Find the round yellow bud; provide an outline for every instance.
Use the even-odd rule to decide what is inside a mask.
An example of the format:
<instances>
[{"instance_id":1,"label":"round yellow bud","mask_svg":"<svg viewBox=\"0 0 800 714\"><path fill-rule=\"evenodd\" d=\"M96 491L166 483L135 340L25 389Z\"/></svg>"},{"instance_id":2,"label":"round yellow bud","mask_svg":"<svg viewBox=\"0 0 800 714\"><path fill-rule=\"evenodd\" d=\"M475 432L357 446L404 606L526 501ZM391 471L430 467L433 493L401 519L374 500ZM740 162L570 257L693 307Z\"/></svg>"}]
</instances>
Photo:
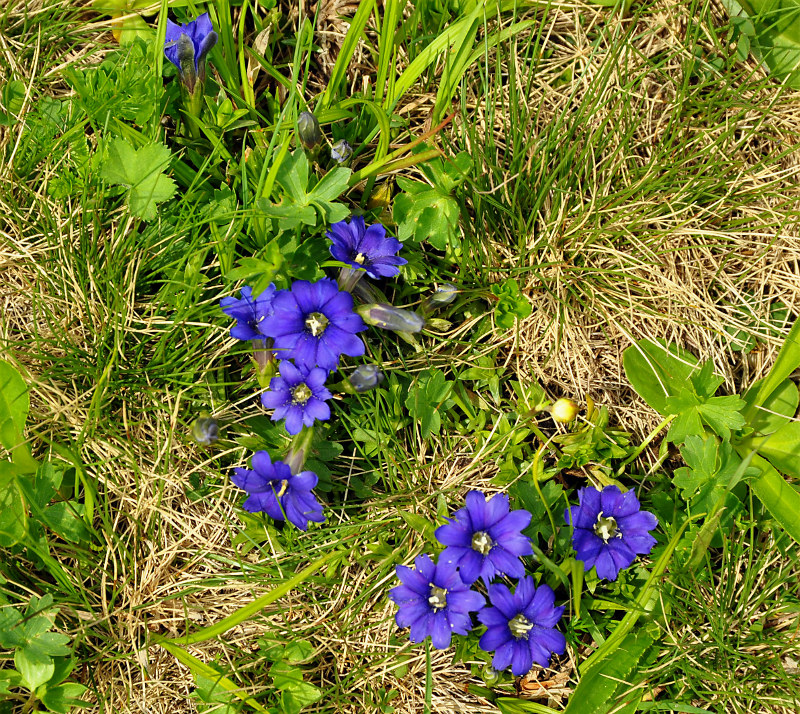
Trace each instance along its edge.
<instances>
[{"instance_id":1,"label":"round yellow bud","mask_svg":"<svg viewBox=\"0 0 800 714\"><path fill-rule=\"evenodd\" d=\"M579 406L569 399L563 398L558 400L551 406L551 415L554 421L565 424L573 421L576 417L580 410Z\"/></svg>"}]
</instances>

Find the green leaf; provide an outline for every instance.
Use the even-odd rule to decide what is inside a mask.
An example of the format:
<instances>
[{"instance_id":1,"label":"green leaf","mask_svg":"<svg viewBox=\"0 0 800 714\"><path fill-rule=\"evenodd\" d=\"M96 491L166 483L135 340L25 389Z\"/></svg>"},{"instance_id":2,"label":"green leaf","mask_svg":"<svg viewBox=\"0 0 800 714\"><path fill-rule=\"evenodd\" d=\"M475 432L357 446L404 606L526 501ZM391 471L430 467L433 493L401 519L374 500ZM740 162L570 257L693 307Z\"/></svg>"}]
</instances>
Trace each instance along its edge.
<instances>
[{"instance_id":1,"label":"green leaf","mask_svg":"<svg viewBox=\"0 0 800 714\"><path fill-rule=\"evenodd\" d=\"M753 52L758 59L763 59L773 74L780 80L786 79L787 85L795 89L800 89L800 22L800 2L796 0L723 0L723 4L728 10L732 17L744 15L751 19L754 29L754 36L750 39Z\"/></svg>"},{"instance_id":2,"label":"green leaf","mask_svg":"<svg viewBox=\"0 0 800 714\"><path fill-rule=\"evenodd\" d=\"M760 383L754 397L748 400L748 405L744 411L744 415L747 421L751 422L754 418L757 406L765 406L767 400L778 388L800 365L800 317L792 327L778 354L775 363L768 374Z\"/></svg>"},{"instance_id":3,"label":"green leaf","mask_svg":"<svg viewBox=\"0 0 800 714\"><path fill-rule=\"evenodd\" d=\"M441 427L441 421L440 412L444 403L452 390L453 382L447 381L443 371L432 368L419 375L411 386L405 403L412 417L419 420L422 437L427 438L433 433L438 433Z\"/></svg>"},{"instance_id":4,"label":"green leaf","mask_svg":"<svg viewBox=\"0 0 800 714\"><path fill-rule=\"evenodd\" d=\"M668 414L677 415L667 435L666 440L681 444L691 434L701 436L704 431L702 421L723 439L730 439L731 431L741 429L745 423L741 410L746 404L736 395L702 398L684 388L675 396L667 397L664 401L664 406Z\"/></svg>"},{"instance_id":5,"label":"green leaf","mask_svg":"<svg viewBox=\"0 0 800 714\"><path fill-rule=\"evenodd\" d=\"M22 616L20 612L12 607L2 607L0 610L0 648L10 650L22 645L25 641L22 630L18 625L22 620Z\"/></svg>"},{"instance_id":6,"label":"green leaf","mask_svg":"<svg viewBox=\"0 0 800 714\"><path fill-rule=\"evenodd\" d=\"M672 412L668 411L666 404L667 398L679 394L681 390L686 390L686 383L697 369L697 359L688 352L674 345L661 344L646 339L638 342L625 350L623 354L623 365L627 377L634 389L645 401L650 406L663 416L668 416Z\"/></svg>"},{"instance_id":7,"label":"green leaf","mask_svg":"<svg viewBox=\"0 0 800 714\"><path fill-rule=\"evenodd\" d=\"M753 445L761 456L767 458L779 471L800 479L800 422L789 422L769 436L759 440L753 440Z\"/></svg>"},{"instance_id":8,"label":"green leaf","mask_svg":"<svg viewBox=\"0 0 800 714\"><path fill-rule=\"evenodd\" d=\"M16 670L10 669L0 670L0 695L9 693L10 689L14 687L18 687L20 682L21 676Z\"/></svg>"},{"instance_id":9,"label":"green leaf","mask_svg":"<svg viewBox=\"0 0 800 714\"><path fill-rule=\"evenodd\" d=\"M348 190L348 183L351 173L350 168L338 167L329 172L309 190L310 177L308 160L304 152L299 149L292 154L287 156L279 166L276 177L277 184L285 191L279 203L275 204L263 197L256 202L258 210L267 216L277 220L281 230L291 230L302 224L314 226L318 223L317 212L321 215L324 222L333 223L343 220L349 213L349 209L343 204L333 201Z\"/></svg>"},{"instance_id":10,"label":"green leaf","mask_svg":"<svg viewBox=\"0 0 800 714\"><path fill-rule=\"evenodd\" d=\"M682 458L688 466L675 469L673 480L674 484L682 490L684 498L688 500L707 482L713 478L717 471L718 465L718 442L711 436L704 437L692 434L687 436L680 450Z\"/></svg>"},{"instance_id":11,"label":"green leaf","mask_svg":"<svg viewBox=\"0 0 800 714\"><path fill-rule=\"evenodd\" d=\"M272 665L268 674L273 677L273 684L281 693L282 711L286 714L297 714L305 707L318 701L322 695L322 691L315 686L303 680L303 673L301 669L292 666L285 662L279 661Z\"/></svg>"},{"instance_id":12,"label":"green leaf","mask_svg":"<svg viewBox=\"0 0 800 714\"><path fill-rule=\"evenodd\" d=\"M15 124L23 106L26 89L24 82L18 80L14 80L4 84L0 90L0 125L11 126Z\"/></svg>"},{"instance_id":13,"label":"green leaf","mask_svg":"<svg viewBox=\"0 0 800 714\"><path fill-rule=\"evenodd\" d=\"M393 203L393 218L398 227L398 238L403 241L408 240L419 243L427 241L436 249L444 251L448 245L458 246L457 228L460 213L458 203L455 199L436 188L430 188L421 183L409 182L416 184L412 193L401 194L395 197ZM409 184L403 184L407 189Z\"/></svg>"},{"instance_id":14,"label":"green leaf","mask_svg":"<svg viewBox=\"0 0 800 714\"><path fill-rule=\"evenodd\" d=\"M93 705L79 698L88 688L78 683L65 683L48 689L41 698L41 700L49 710L61 714L69 714L74 707L85 708L89 708Z\"/></svg>"},{"instance_id":15,"label":"green leaf","mask_svg":"<svg viewBox=\"0 0 800 714\"><path fill-rule=\"evenodd\" d=\"M4 433L0 432L0 442L7 450L11 451L23 441L22 436L30 407L28 389L22 377L12 365L7 362L0 360L0 424L10 421L13 430Z\"/></svg>"},{"instance_id":16,"label":"green leaf","mask_svg":"<svg viewBox=\"0 0 800 714\"><path fill-rule=\"evenodd\" d=\"M522 292L516 279L508 278L500 285L491 285L491 292L499 298L496 305L494 315L495 321L498 326L507 329L513 328L517 320L527 318L532 313L532 305Z\"/></svg>"},{"instance_id":17,"label":"green leaf","mask_svg":"<svg viewBox=\"0 0 800 714\"><path fill-rule=\"evenodd\" d=\"M171 151L161 143L151 143L136 149L124 139L116 137L110 145L101 166L100 176L110 184L122 185L128 189L127 202L131 214L145 220L151 220L156 217L158 204L172 197L176 188L174 181L163 174L164 170L168 168L171 158Z\"/></svg>"},{"instance_id":18,"label":"green leaf","mask_svg":"<svg viewBox=\"0 0 800 714\"><path fill-rule=\"evenodd\" d=\"M772 393L766 399L761 407L756 407L748 424L758 434L770 434L776 431L790 420L797 412L798 404L800 400L800 393L796 384L790 379L786 379L778 385ZM763 379L753 384L743 397L746 404L746 411L750 413L750 408L753 404Z\"/></svg>"},{"instance_id":19,"label":"green leaf","mask_svg":"<svg viewBox=\"0 0 800 714\"><path fill-rule=\"evenodd\" d=\"M17 485L17 479L16 470L13 464L7 461L0 461L0 546L10 547L24 540L27 530L27 507L24 499Z\"/></svg>"},{"instance_id":20,"label":"green leaf","mask_svg":"<svg viewBox=\"0 0 800 714\"><path fill-rule=\"evenodd\" d=\"M40 651L25 647L15 651L14 661L16 669L20 672L24 684L28 689L33 690L46 683L53 676L55 668L52 658L48 656Z\"/></svg>"},{"instance_id":21,"label":"green leaf","mask_svg":"<svg viewBox=\"0 0 800 714\"><path fill-rule=\"evenodd\" d=\"M563 487L553 480L547 481L541 485L541 499L533 483L522 480L518 480L509 487L509 496L514 500L514 508L523 508L531 513L532 517L531 523L525 530L525 534L536 541L539 536L546 542L552 534L551 515L556 524L562 523L563 507L558 511L558 505L563 497Z\"/></svg>"},{"instance_id":22,"label":"green leaf","mask_svg":"<svg viewBox=\"0 0 800 714\"><path fill-rule=\"evenodd\" d=\"M620 698L638 678L637 670L652 648L657 638L658 628L648 628L626 636L614 649L614 656L599 661L583 673L578 685L570 696L568 704L563 714L605 714L613 710L618 711L621 703Z\"/></svg>"},{"instance_id":23,"label":"green leaf","mask_svg":"<svg viewBox=\"0 0 800 714\"><path fill-rule=\"evenodd\" d=\"M754 493L776 520L796 542L800 543L800 496L800 492L786 481L782 475L764 458L756 454L750 463L761 471L761 476L751 480L751 487ZM743 456L749 455L749 451L745 448L738 453Z\"/></svg>"},{"instance_id":24,"label":"green leaf","mask_svg":"<svg viewBox=\"0 0 800 714\"><path fill-rule=\"evenodd\" d=\"M437 543L435 536L435 526L431 521L417 514L401 510L398 512L402 519L415 531L424 537L424 539L433 544Z\"/></svg>"}]
</instances>

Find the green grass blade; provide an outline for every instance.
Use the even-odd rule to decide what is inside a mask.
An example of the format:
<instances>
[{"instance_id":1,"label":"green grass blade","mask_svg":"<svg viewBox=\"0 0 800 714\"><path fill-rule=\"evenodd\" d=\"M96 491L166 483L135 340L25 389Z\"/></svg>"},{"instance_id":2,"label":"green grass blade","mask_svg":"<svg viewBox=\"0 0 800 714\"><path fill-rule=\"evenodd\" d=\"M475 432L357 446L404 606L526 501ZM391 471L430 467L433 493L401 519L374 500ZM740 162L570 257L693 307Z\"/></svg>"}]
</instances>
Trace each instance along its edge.
<instances>
[{"instance_id":1,"label":"green grass blade","mask_svg":"<svg viewBox=\"0 0 800 714\"><path fill-rule=\"evenodd\" d=\"M201 675L216 682L222 689L233 694L257 711L266 714L270 714L268 710L251 697L242 692L242 688L228 678L222 675L215 669L186 651L172 642L167 640L157 643L171 654L180 662L188 667L194 675Z\"/></svg>"},{"instance_id":2,"label":"green grass blade","mask_svg":"<svg viewBox=\"0 0 800 714\"><path fill-rule=\"evenodd\" d=\"M230 629L248 620L264 608L282 597L306 580L310 576L322 567L344 556L345 551L337 550L319 558L286 582L260 597L247 604L219 622L213 625L201 629L192 634L170 640L157 637L156 642L163 645L166 640L174 644L195 644L221 635Z\"/></svg>"},{"instance_id":3,"label":"green grass blade","mask_svg":"<svg viewBox=\"0 0 800 714\"><path fill-rule=\"evenodd\" d=\"M361 38L367 22L375 4L375 0L369 0L361 2L352 20L347 34L334 66L327 86L314 111L318 112L329 107L331 102L344 78L348 66L355 51L358 42Z\"/></svg>"},{"instance_id":4,"label":"green grass blade","mask_svg":"<svg viewBox=\"0 0 800 714\"><path fill-rule=\"evenodd\" d=\"M744 411L744 416L748 422L753 418L757 407L763 405L775 389L800 366L800 317L795 322L786 338L770 371L763 380L753 401Z\"/></svg>"}]
</instances>

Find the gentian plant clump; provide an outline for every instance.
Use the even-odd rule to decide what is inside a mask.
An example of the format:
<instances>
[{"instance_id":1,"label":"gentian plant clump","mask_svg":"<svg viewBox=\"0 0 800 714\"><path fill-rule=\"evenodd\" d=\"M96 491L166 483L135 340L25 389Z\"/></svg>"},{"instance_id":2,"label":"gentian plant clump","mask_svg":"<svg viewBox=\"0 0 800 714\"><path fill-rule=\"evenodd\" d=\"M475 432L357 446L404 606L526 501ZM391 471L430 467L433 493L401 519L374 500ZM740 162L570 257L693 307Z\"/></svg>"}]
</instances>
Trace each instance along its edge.
<instances>
[{"instance_id":1,"label":"gentian plant clump","mask_svg":"<svg viewBox=\"0 0 800 714\"><path fill-rule=\"evenodd\" d=\"M284 420L285 430L295 438L285 461L273 461L266 451L257 452L252 459L252 470L238 469L232 480L249 494L243 505L246 511L264 511L275 520L288 520L304 531L310 522L323 522L322 509L312 491L318 480L314 472L302 470L313 436L314 424L331 418L330 400L334 397L329 382L331 375L339 370L342 357L363 357L366 347L361 335L369 327L360 314L365 306L356 310L351 290L364 275L376 279L397 277L406 260L398 255L403 246L379 223L367 225L362 215L335 223L328 230L331 255L347 265L340 273L339 282L327 277L315 281L297 280L281 291L272 284L255 296L252 286L243 286L239 298L227 297L221 301L222 312L237 321L230 331L232 337L245 341L252 341L260 380L270 388L261 397L262 406L272 411L271 420ZM383 304L366 306L367 311L378 309L382 319L369 321L375 326L417 333L424 325L424 318L411 311ZM344 393L360 393L376 387L384 380L384 373L375 365L361 364L338 386ZM319 143L319 125L310 113L299 120L304 146ZM453 614L460 631L464 623ZM455 604L452 613L460 612Z\"/></svg>"},{"instance_id":2,"label":"gentian plant clump","mask_svg":"<svg viewBox=\"0 0 800 714\"><path fill-rule=\"evenodd\" d=\"M417 643L429 636L434 647L441 649L450 645L450 639L434 628L434 616L446 607L458 614L452 633L464 636L480 625L486 626L478 641L479 649L492 654L492 667L497 670L511 669L512 675L523 676L535 665L548 668L553 655L563 655L566 650L566 638L557 626L565 610L565 605L556 605L556 593L546 582L537 582L522 559L534 553L531 541L523 532L531 522L531 513L524 509L511 509L508 495L497 493L489 499L481 491L470 491L466 497L466 504L434 532L443 547L436 566L428 556L418 556L415 571L397 565L396 572L403 585L392 589L388 595L399 607L394 620L399 627L410 627L410 641ZM590 486L580 491L581 504L565 511L566 524L574 523L573 544L586 570L597 564L599 577L614 580L621 569L631 566L637 554L648 554L656 541L649 533L657 524L655 517L641 509L633 492L622 493L617 486L607 486L602 492ZM477 618L467 627L462 616L466 609ZM467 600L465 589L471 585L475 598ZM517 579L516 588L508 587L508 578Z\"/></svg>"}]
</instances>

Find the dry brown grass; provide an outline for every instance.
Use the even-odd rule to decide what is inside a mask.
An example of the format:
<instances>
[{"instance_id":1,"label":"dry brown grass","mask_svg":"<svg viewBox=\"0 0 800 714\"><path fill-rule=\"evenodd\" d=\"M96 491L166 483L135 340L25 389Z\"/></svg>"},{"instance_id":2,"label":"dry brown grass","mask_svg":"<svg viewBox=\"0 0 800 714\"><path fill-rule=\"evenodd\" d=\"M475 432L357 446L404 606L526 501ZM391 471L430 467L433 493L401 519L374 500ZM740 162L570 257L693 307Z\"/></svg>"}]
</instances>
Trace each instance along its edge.
<instances>
[{"instance_id":1,"label":"dry brown grass","mask_svg":"<svg viewBox=\"0 0 800 714\"><path fill-rule=\"evenodd\" d=\"M85 326L109 320L109 308L79 276L56 285L41 268L53 254L74 243L75 209L52 203L41 185L26 192L4 177L2 189L33 206L48 206L51 221L0 202L0 301L0 340L15 345L13 357L29 371L37 430L42 436L81 437L78 456L101 489L112 528L95 572L75 571L76 584L92 597L84 608L75 607L75 630L88 662L78 676L101 696L90 712L196 712L191 673L159 647L144 647L150 632L174 635L218 621L276 584L253 576L268 558L291 574L299 559L276 542L245 554L231 543L238 526L238 497L220 476L219 461L229 458L244 466L246 451L235 444L209 455L191 444L185 433L187 407L179 390L111 394L97 402L95 388L51 374L42 355L26 353L23 340L35 330L45 339L54 331L94 355L93 331ZM770 108L768 113L732 107L712 119L687 119L695 156L714 151L716 137L731 122L762 122L766 136L751 135L734 146L740 172L727 198L703 207L686 203L678 185L658 197L647 190L648 181L658 183L657 166L634 177L640 196L618 206L607 199L630 177L627 158L613 153L621 138L609 131L609 157L597 156L582 194L573 196L575 212L552 198L545 201L527 255L518 254L509 235L490 235L498 267L521 269L535 312L515 331L498 331L486 340L486 351L501 349L505 365L520 380L538 379L555 395L588 395L612 408L617 421L644 434L654 423L654 415L631 393L621 369L621 353L635 338L655 336L673 340L713 360L732 388L762 375L780 341L768 335L747 360L729 352L720 337L728 325L750 330L731 311L746 289L758 295L762 318L776 299L800 313L800 240L796 226L798 157L793 151L771 160L800 134L797 94L784 93L776 103L774 91L756 80L751 85L736 87L745 104ZM311 584L215 642L191 647L192 654L239 672L255 693L266 684L249 676L263 664L254 648L259 637L306 638L314 645L315 663L308 677L320 686L347 688L342 712L369 712L370 695L381 687L397 689L396 712L418 714L424 701L425 661L423 649L411 650L407 674L398 679L393 611L384 594L394 579L367 558L343 564L336 589ZM626 71L642 75L641 92L623 96L639 120L634 130L642 167L675 114L676 97L661 77L681 74L687 11L684 2L672 0L640 18ZM594 6L553 5L545 29L554 53L530 84L529 105L540 109L531 132L542 135L558 114L591 94L606 54L592 44L591 30L609 18ZM442 490L460 496L470 488L490 489L497 465L468 439L449 437L420 443L408 452L418 468L415 494L362 505L372 528L357 535L359 557L380 531L399 528L398 507L431 515L433 496ZM433 653L434 712L496 711L464 690L470 674L447 653ZM29 80L41 72L41 46L26 47L0 37L0 83L11 74ZM167 314L144 317L132 297L121 323L144 334L177 329ZM629 77L618 76L604 84L605 100L587 128L587 136L607 119ZM330 543L314 542L315 552L353 535L344 514L330 515ZM398 111L422 126L432 105L431 96L419 95ZM502 143L502 125L488 127L485 99L475 96L469 113ZM193 474L216 486L204 500L189 500L186 485ZM48 302L60 325L35 320L30 291ZM103 428L81 433L96 404L108 405ZM232 346L219 330L207 350L212 364ZM427 360L409 364L411 371L431 363L458 363L458 353L439 354L437 347ZM71 45L64 62L91 55L92 44ZM581 67L580 78L565 86L557 80L567 65ZM44 86L61 93L57 65L46 70ZM237 421L239 404L220 408L217 417ZM591 294L587 291L609 269L618 275ZM0 138L0 153L14 145L17 136L7 131ZM658 52L668 58L657 73L646 60ZM341 24L328 16L330 41L341 35ZM419 538L406 544L409 558L424 547ZM134 285L139 256L132 256L129 286ZM516 76L527 85L526 66L519 65ZM468 333L469 325L455 327L452 338ZM325 701L309 711L332 711ZM351 80L359 87L367 71Z\"/></svg>"}]
</instances>

